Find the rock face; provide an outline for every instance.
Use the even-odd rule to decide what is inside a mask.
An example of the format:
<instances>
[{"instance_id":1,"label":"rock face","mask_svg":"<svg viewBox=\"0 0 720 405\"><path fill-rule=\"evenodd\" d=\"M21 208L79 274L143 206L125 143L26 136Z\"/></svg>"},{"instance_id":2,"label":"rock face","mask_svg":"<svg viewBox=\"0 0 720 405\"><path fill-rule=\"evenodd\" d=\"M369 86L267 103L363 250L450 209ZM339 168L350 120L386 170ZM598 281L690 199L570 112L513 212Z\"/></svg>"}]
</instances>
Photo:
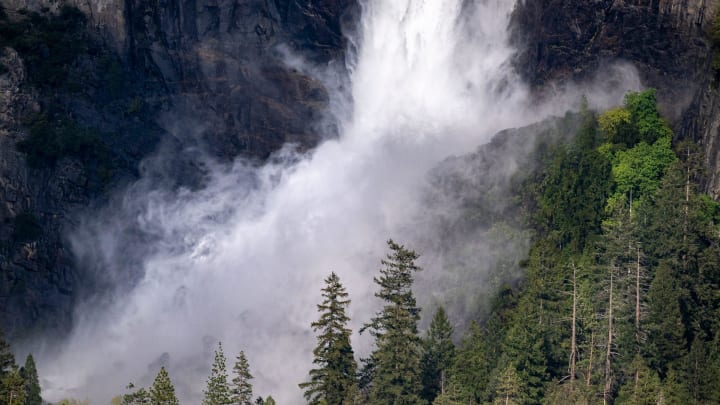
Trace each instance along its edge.
<instances>
[{"instance_id":1,"label":"rock face","mask_svg":"<svg viewBox=\"0 0 720 405\"><path fill-rule=\"evenodd\" d=\"M513 15L514 41L520 49L516 62L517 68L537 90L550 81L581 81L592 76L608 62L623 60L631 62L639 69L643 83L658 90L658 100L666 116L670 118L679 137L694 140L702 145L710 175L707 182L707 190L717 198L720 193L720 101L711 64L715 50L709 38L709 32L718 11L718 2L705 0L597 0L582 2L567 0L520 1Z\"/></svg>"},{"instance_id":2,"label":"rock face","mask_svg":"<svg viewBox=\"0 0 720 405\"><path fill-rule=\"evenodd\" d=\"M262 160L289 141L309 149L331 130L312 126L325 114L330 99L324 85L292 61L305 60L303 66L342 74L344 67L344 30L357 12L355 0L164 0L156 2L137 0L0 0L0 47L0 154L0 299L0 327L13 338L40 330L65 330L72 321L71 314L78 292L88 281L75 266L65 237L75 226L76 213L103 202L109 191L137 177L138 163L161 143L183 151L189 143L219 158L229 159L242 155ZM188 170L188 176L178 175L182 182L193 183L192 157L179 156L176 170Z\"/></svg>"}]
</instances>

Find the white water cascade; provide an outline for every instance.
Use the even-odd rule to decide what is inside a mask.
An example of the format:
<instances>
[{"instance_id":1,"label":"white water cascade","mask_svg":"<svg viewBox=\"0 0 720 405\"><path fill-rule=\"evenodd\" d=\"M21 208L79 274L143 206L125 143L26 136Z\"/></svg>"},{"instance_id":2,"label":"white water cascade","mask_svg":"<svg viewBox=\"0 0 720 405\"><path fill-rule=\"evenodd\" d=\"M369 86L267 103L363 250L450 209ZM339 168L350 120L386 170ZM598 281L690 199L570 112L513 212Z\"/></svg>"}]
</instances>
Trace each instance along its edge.
<instances>
[{"instance_id":1,"label":"white water cascade","mask_svg":"<svg viewBox=\"0 0 720 405\"><path fill-rule=\"evenodd\" d=\"M508 43L508 22L515 0L365 0L351 73L350 106L337 105L341 137L323 142L311 154L299 157L286 150L258 169L240 159L230 166L208 162L212 178L202 190L128 192L124 200L131 209L115 211L118 223L130 217L160 241L142 262L144 277L134 289L100 313L80 313L69 343L38 361L46 399L55 401L65 397L88 398L95 404L106 403L131 381L139 385L148 385L161 364L166 365L184 403L199 403L217 340L223 342L230 369L237 353L244 349L250 362L256 396L271 394L281 404L302 404L302 394L297 384L304 381L310 368L315 340L309 324L316 319L322 279L335 270L349 291L354 332L378 309L372 281L389 236L407 244L428 170L449 155L470 152L500 129L525 125L541 117L526 106L526 91L508 64L513 52ZM133 252L116 251L112 229L90 229L74 238L76 249L105 249L107 258L124 258ZM353 343L358 354L367 354L371 343L367 336L354 335Z\"/></svg>"}]
</instances>

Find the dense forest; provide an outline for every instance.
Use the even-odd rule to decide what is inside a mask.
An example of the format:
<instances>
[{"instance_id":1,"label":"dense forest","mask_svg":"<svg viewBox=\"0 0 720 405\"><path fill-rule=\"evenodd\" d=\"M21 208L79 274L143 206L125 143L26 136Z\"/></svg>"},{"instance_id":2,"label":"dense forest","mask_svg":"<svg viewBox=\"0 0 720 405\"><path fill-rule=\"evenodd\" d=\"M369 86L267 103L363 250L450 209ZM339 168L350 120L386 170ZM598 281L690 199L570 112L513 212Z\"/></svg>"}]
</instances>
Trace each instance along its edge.
<instances>
[{"instance_id":1,"label":"dense forest","mask_svg":"<svg viewBox=\"0 0 720 405\"><path fill-rule=\"evenodd\" d=\"M541 164L530 172L519 173L513 187L516 210L534 236L531 249L521 264L525 275L520 283L503 286L494 296L488 316L473 320L471 328L459 337L453 330L454 321L441 306L435 310L428 330L421 334L418 327L421 314L412 289L419 253L391 240L376 279L376 296L383 306L359 331L375 338L374 350L367 358L355 359L346 310L352 301L338 276L331 272L321 293L317 320L310 325L317 335L314 362L305 382L297 382L309 404L715 404L720 403L720 294L720 204L697 191L703 180L703 157L693 143L673 143L674 134L657 110L654 90L627 94L624 105L598 114L581 106L581 128L571 142L539 140L534 156ZM223 348L218 346L202 404L275 404L272 398L253 395L251 368L243 351L238 354L229 375ZM0 405L41 405L38 377L32 356L19 368L6 342L0 338ZM178 404L167 370L162 367L150 389L127 386L129 392L112 400L116 404ZM65 404L82 403L66 399Z\"/></svg>"}]
</instances>

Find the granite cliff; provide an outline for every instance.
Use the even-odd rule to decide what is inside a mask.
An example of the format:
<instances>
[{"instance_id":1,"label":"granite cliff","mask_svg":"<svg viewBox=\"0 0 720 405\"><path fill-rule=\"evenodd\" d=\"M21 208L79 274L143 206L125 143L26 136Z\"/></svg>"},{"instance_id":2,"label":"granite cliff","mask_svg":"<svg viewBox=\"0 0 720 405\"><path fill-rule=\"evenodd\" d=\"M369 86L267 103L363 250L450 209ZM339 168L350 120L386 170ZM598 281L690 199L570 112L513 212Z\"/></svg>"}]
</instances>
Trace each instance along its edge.
<instances>
[{"instance_id":1,"label":"granite cliff","mask_svg":"<svg viewBox=\"0 0 720 405\"><path fill-rule=\"evenodd\" d=\"M330 97L322 82L287 62L297 55L315 68L344 74L345 30L351 29L360 10L354 0L164 0L153 2L138 0L0 0L0 93L0 309L0 326L14 338L47 329L61 331L72 322L72 309L87 280L74 264L64 236L75 226L75 213L103 203L111 191L138 177L138 163L161 145L177 152L178 159L169 170L174 181L190 186L201 180L187 143L226 161L240 155L262 160L289 141L304 149L313 147L333 124L323 119ZM716 197L720 194L720 103L717 67L712 63L719 44L713 40L713 28L719 5L710 0L594 1L542 0L518 2L512 18L513 41L518 49L516 67L540 98L551 84L588 80L608 63L623 59L638 67L645 85L657 88L659 100L680 138L695 140L703 148L708 171L706 189Z\"/></svg>"},{"instance_id":2,"label":"granite cliff","mask_svg":"<svg viewBox=\"0 0 720 405\"><path fill-rule=\"evenodd\" d=\"M87 1L2 0L0 18L0 91L0 309L0 325L12 338L43 330L64 331L72 321L72 309L82 290L94 288L73 263L65 235L74 228L78 212L102 204L112 191L138 176L138 163L161 145L176 152L178 157L166 171L172 173L178 183L191 186L202 180L192 154L186 151L191 144L222 160L241 155L262 160L289 141L306 150L317 143L321 132L310 124L319 122L328 104L328 92L318 80L286 63L290 57L300 57L313 68L343 72L345 41L342 30L348 28L356 9L353 0L302 1L274 0L141 1L137 0Z\"/></svg>"}]
</instances>

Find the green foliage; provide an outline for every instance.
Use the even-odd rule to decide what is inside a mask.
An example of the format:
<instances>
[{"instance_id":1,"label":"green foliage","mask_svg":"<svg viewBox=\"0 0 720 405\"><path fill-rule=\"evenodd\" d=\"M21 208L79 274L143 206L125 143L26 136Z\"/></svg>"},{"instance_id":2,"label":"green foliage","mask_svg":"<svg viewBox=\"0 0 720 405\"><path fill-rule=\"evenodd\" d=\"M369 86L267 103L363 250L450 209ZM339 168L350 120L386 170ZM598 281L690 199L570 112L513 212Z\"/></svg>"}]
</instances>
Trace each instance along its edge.
<instances>
[{"instance_id":1,"label":"green foliage","mask_svg":"<svg viewBox=\"0 0 720 405\"><path fill-rule=\"evenodd\" d=\"M649 299L649 312L647 321L648 341L646 348L646 354L650 361L650 365L664 375L668 366L673 364L678 359L682 357L686 351L685 347L684 330L680 305L681 290L673 273L674 269L668 261L662 261L658 267L648 293Z\"/></svg>"},{"instance_id":2,"label":"green foliage","mask_svg":"<svg viewBox=\"0 0 720 405\"><path fill-rule=\"evenodd\" d=\"M72 398L65 398L58 402L58 405L90 405L89 401L87 400L80 400Z\"/></svg>"},{"instance_id":3,"label":"green foliage","mask_svg":"<svg viewBox=\"0 0 720 405\"><path fill-rule=\"evenodd\" d=\"M350 302L348 295L338 276L333 272L325 280L326 286L322 290L323 302L316 307L321 314L319 319L311 324L314 331L319 332L317 345L313 352L314 356L313 362L318 368L310 370L310 381L298 385L304 390L304 395L310 404L341 404L347 398L352 387L356 386L356 380L355 376L357 367L350 342L351 330L346 327L350 319L345 312Z\"/></svg>"},{"instance_id":4,"label":"green foliage","mask_svg":"<svg viewBox=\"0 0 720 405\"><path fill-rule=\"evenodd\" d=\"M25 405L42 405L41 390L36 366L32 355L28 353L24 366L20 371L24 382L25 390Z\"/></svg>"},{"instance_id":5,"label":"green foliage","mask_svg":"<svg viewBox=\"0 0 720 405\"><path fill-rule=\"evenodd\" d=\"M656 372L648 367L640 356L636 355L630 366L631 372L629 377L619 391L616 403L620 404L637 405L650 405L657 404L661 398L661 387L660 380Z\"/></svg>"},{"instance_id":6,"label":"green foliage","mask_svg":"<svg viewBox=\"0 0 720 405\"><path fill-rule=\"evenodd\" d=\"M525 188L533 193L536 204L529 204L537 233L527 260L523 262L527 274L510 299L496 306L483 333L475 332L459 346L448 394L437 397L450 403L595 403L607 391L607 401L617 403L716 403L720 400L712 382L720 376L720 351L714 340L720 330L720 233L718 229L720 204L696 191L702 157L693 147L683 147L680 160L672 149L672 132L657 111L654 91L627 94L625 106L606 111L595 120L586 112L584 124L572 144L546 146L545 163L540 176L530 176ZM568 375L568 358L574 374ZM611 273L613 278L613 291L609 291Z\"/></svg>"},{"instance_id":7,"label":"green foliage","mask_svg":"<svg viewBox=\"0 0 720 405\"><path fill-rule=\"evenodd\" d=\"M135 389L134 383L130 383L125 387L129 392L123 395L121 405L151 405L150 393L144 388Z\"/></svg>"},{"instance_id":8,"label":"green foliage","mask_svg":"<svg viewBox=\"0 0 720 405\"><path fill-rule=\"evenodd\" d=\"M654 144L650 145L642 141L632 148L627 150L617 152L613 162L612 173L616 186L616 191L608 202L608 207L617 207L622 206L627 198L632 197L636 202L644 197L652 195L659 187L663 176L668 167L678 159L672 150L670 137L661 137Z\"/></svg>"},{"instance_id":9,"label":"green foliage","mask_svg":"<svg viewBox=\"0 0 720 405\"><path fill-rule=\"evenodd\" d=\"M507 364L500 373L495 384L495 391L493 395L494 399L492 403L499 405L518 405L525 402L522 397L522 392L523 382L516 369L513 365Z\"/></svg>"},{"instance_id":10,"label":"green foliage","mask_svg":"<svg viewBox=\"0 0 720 405\"><path fill-rule=\"evenodd\" d=\"M21 405L25 403L26 395L25 385L19 370L15 367L6 372L0 380L0 402L4 405Z\"/></svg>"},{"instance_id":11,"label":"green foliage","mask_svg":"<svg viewBox=\"0 0 720 405\"><path fill-rule=\"evenodd\" d=\"M242 350L237 357L233 370L235 376L232 380L231 396L232 403L236 405L252 405L252 392L253 388L250 380L254 378L250 372L248 360Z\"/></svg>"},{"instance_id":12,"label":"green foliage","mask_svg":"<svg viewBox=\"0 0 720 405\"><path fill-rule=\"evenodd\" d=\"M662 385L661 394L660 394L664 404L677 405L683 405L692 403L686 386L680 379L676 370L670 368Z\"/></svg>"},{"instance_id":13,"label":"green foliage","mask_svg":"<svg viewBox=\"0 0 720 405\"><path fill-rule=\"evenodd\" d=\"M204 392L204 398L202 402L203 405L227 405L232 404L231 393L230 387L228 383L228 375L226 369L226 359L220 342L218 348L215 352L215 356L210 375L207 381L207 387Z\"/></svg>"},{"instance_id":14,"label":"green foliage","mask_svg":"<svg viewBox=\"0 0 720 405\"><path fill-rule=\"evenodd\" d=\"M546 342L542 335L540 325L529 316L518 319L508 332L502 350L506 359L500 373L494 381L495 393L494 398L505 397L509 388L504 384L509 384L508 376L516 377L517 383L513 389L512 397L523 403L539 403L542 397L544 385L548 379L548 368L547 359L544 351Z\"/></svg>"},{"instance_id":15,"label":"green foliage","mask_svg":"<svg viewBox=\"0 0 720 405\"><path fill-rule=\"evenodd\" d=\"M610 161L594 148L595 129L594 124L588 123L582 130L590 140L585 142L587 147L581 147L583 138L579 138L574 147L560 147L545 172L538 195L538 210L536 214L536 223L553 237L560 246L570 245L578 251L582 251L588 238L599 232L603 214L602 209L611 190L612 183L609 175L611 171Z\"/></svg>"},{"instance_id":16,"label":"green foliage","mask_svg":"<svg viewBox=\"0 0 720 405\"><path fill-rule=\"evenodd\" d=\"M442 306L437 309L430 326L427 336L423 341L424 352L422 360L422 372L423 390L422 397L431 404L437 395L448 387L450 379L449 373L455 359L455 346L452 340L453 329L450 323L444 308Z\"/></svg>"},{"instance_id":17,"label":"green foliage","mask_svg":"<svg viewBox=\"0 0 720 405\"><path fill-rule=\"evenodd\" d=\"M653 144L657 140L663 138L672 138L672 131L669 127L664 119L659 115L654 89L649 89L642 92L634 93L628 93L625 98L625 108L630 111L632 125L635 127L639 135L638 142L644 141L648 144Z\"/></svg>"},{"instance_id":18,"label":"green foliage","mask_svg":"<svg viewBox=\"0 0 720 405\"><path fill-rule=\"evenodd\" d=\"M631 201L636 209L643 198L651 196L659 188L661 180L669 166L677 160L671 146L672 132L665 121L661 118L657 109L654 90L650 89L639 93L627 93L625 100L625 107L608 110L600 116L599 123L606 138L606 143L599 148L599 152L612 161L612 175L616 191L607 201L607 210L610 211L625 206L626 201Z\"/></svg>"},{"instance_id":19,"label":"green foliage","mask_svg":"<svg viewBox=\"0 0 720 405\"><path fill-rule=\"evenodd\" d=\"M10 344L5 340L4 335L0 328L0 378L13 369L16 365L14 356L11 350Z\"/></svg>"},{"instance_id":20,"label":"green foliage","mask_svg":"<svg viewBox=\"0 0 720 405\"><path fill-rule=\"evenodd\" d=\"M161 367L161 369L157 375L152 386L149 391L149 397L151 405L179 405L179 402L175 394L175 390L173 385L165 368L166 367Z\"/></svg>"},{"instance_id":21,"label":"green foliage","mask_svg":"<svg viewBox=\"0 0 720 405\"><path fill-rule=\"evenodd\" d=\"M490 373L493 367L491 356L492 348L488 346L486 333L479 325L473 323L468 334L463 340L457 351L450 375L450 385L448 399L463 403L481 403L485 396L485 392L489 383Z\"/></svg>"},{"instance_id":22,"label":"green foliage","mask_svg":"<svg viewBox=\"0 0 720 405\"><path fill-rule=\"evenodd\" d=\"M391 252L381 262L383 266L380 271L381 276L373 279L380 289L375 295L383 300L385 304L382 310L361 331L369 329L375 338L376 349L371 355L374 366L370 395L370 404L420 404L424 403L420 396L422 388L420 372L420 366L422 349L417 327L420 312L412 291L413 273L421 269L414 262L420 256L416 253L389 239L388 246Z\"/></svg>"},{"instance_id":23,"label":"green foliage","mask_svg":"<svg viewBox=\"0 0 720 405\"><path fill-rule=\"evenodd\" d=\"M622 107L617 107L608 110L598 116L598 125L600 132L603 136L603 141L612 144L623 144L629 141L627 139L632 137L631 132L631 115L630 111Z\"/></svg>"},{"instance_id":24,"label":"green foliage","mask_svg":"<svg viewBox=\"0 0 720 405\"><path fill-rule=\"evenodd\" d=\"M692 345L683 365L684 378L691 403L704 404L715 404L720 403L720 397L717 388L717 382L720 377L720 371L717 363L713 361L717 354L711 352L711 348L704 338L696 337L693 341Z\"/></svg>"}]
</instances>

